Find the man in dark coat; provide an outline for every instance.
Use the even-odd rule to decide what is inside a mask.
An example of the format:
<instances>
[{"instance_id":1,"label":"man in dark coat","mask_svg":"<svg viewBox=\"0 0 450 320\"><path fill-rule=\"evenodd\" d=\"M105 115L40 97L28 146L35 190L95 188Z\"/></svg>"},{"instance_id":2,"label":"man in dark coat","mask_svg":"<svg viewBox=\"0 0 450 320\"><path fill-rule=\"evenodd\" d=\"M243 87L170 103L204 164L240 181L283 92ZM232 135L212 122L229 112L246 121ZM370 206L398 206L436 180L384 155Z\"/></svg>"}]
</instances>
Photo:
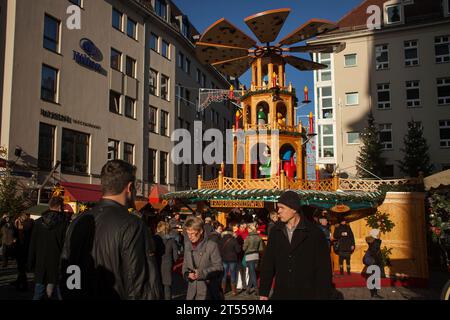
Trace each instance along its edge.
<instances>
[{"instance_id":1,"label":"man in dark coat","mask_svg":"<svg viewBox=\"0 0 450 320\"><path fill-rule=\"evenodd\" d=\"M260 300L268 300L272 282L275 277L275 286L271 299L289 300L294 299L329 299L331 294L332 282L331 260L327 243L323 233L316 225L306 219L301 212L300 199L297 193L293 191L287 191L280 196L278 203L278 213L280 220L272 229L269 235L268 245L262 259L260 285Z\"/></svg>"},{"instance_id":2,"label":"man in dark coat","mask_svg":"<svg viewBox=\"0 0 450 320\"><path fill-rule=\"evenodd\" d=\"M133 207L136 193L135 182L135 175L136 167L122 160L111 160L104 165L101 172L101 181L103 197L99 203L90 211L81 215L72 222L67 233L62 254L62 276L61 288L63 299L106 299L110 300L119 299L159 299L161 295L160 277L155 255L155 246L147 228L142 220L128 212L128 208ZM77 282L76 271L71 271L74 265L79 267L79 278Z\"/></svg>"},{"instance_id":3,"label":"man in dark coat","mask_svg":"<svg viewBox=\"0 0 450 320\"><path fill-rule=\"evenodd\" d=\"M62 197L52 197L49 202L49 210L42 214L42 217L36 221L32 234L28 259L28 265L30 270L34 270L35 278L35 288L33 300L40 300L44 298L60 298L58 286L59 280L59 276L60 258L63 246L68 220L62 211L64 203Z\"/></svg>"},{"instance_id":4,"label":"man in dark coat","mask_svg":"<svg viewBox=\"0 0 450 320\"><path fill-rule=\"evenodd\" d=\"M351 275L350 259L353 252L355 248L355 241L353 232L349 225L347 225L345 218L340 218L340 226L336 227L334 232L333 237L337 243L337 253L339 257L339 266L341 275L345 274L344 273L343 262L346 261L347 271L348 275Z\"/></svg>"}]
</instances>

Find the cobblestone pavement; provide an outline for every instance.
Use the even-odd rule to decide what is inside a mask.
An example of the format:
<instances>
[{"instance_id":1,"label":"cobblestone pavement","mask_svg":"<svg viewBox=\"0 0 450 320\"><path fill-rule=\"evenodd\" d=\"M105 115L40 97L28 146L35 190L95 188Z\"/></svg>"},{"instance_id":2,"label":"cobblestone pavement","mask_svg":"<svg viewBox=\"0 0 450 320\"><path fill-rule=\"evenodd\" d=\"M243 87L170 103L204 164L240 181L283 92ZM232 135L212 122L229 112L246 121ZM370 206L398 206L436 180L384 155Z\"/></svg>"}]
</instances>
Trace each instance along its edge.
<instances>
[{"instance_id":1,"label":"cobblestone pavement","mask_svg":"<svg viewBox=\"0 0 450 320\"><path fill-rule=\"evenodd\" d=\"M430 280L430 288L385 287L380 289L379 294L386 300L434 300L439 299L440 295L441 285L448 275L443 274L439 274ZM19 292L11 284L16 278L16 263L10 262L7 268L0 267L0 300L28 300L32 299L34 285L33 282L33 274L28 274L29 284L29 289L25 292ZM352 300L371 300L368 288L340 288L335 291L335 299ZM186 283L179 274L174 274L173 296L174 300L184 300L187 287ZM225 296L226 300L257 300L259 296L253 295L249 295L244 292L239 293L237 296L232 296L229 287Z\"/></svg>"}]
</instances>

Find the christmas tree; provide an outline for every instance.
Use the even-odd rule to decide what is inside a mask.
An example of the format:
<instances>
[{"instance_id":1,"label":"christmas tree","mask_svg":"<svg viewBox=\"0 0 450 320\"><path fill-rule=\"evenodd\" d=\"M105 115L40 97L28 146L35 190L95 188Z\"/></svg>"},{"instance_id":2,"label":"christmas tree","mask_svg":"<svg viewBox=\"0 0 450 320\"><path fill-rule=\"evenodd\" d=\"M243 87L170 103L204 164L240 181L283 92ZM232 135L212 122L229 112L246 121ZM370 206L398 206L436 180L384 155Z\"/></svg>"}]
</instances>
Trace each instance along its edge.
<instances>
[{"instance_id":1,"label":"christmas tree","mask_svg":"<svg viewBox=\"0 0 450 320\"><path fill-rule=\"evenodd\" d=\"M412 121L408 122L408 131L403 140L404 142L404 148L400 149L404 153L403 160L398 161L400 170L410 177L418 177L420 170L425 176L430 174L433 167L430 163L430 158L428 154L429 147L428 146L426 140L423 136L423 128L420 122Z\"/></svg>"},{"instance_id":2,"label":"christmas tree","mask_svg":"<svg viewBox=\"0 0 450 320\"><path fill-rule=\"evenodd\" d=\"M368 118L368 125L361 134L361 138L362 144L359 155L356 160L357 168L357 176L361 178L374 178L373 174L377 176L381 176L382 170L385 164L385 160L381 155L383 146L380 142L378 129L373 116L372 112L370 112Z\"/></svg>"}]
</instances>

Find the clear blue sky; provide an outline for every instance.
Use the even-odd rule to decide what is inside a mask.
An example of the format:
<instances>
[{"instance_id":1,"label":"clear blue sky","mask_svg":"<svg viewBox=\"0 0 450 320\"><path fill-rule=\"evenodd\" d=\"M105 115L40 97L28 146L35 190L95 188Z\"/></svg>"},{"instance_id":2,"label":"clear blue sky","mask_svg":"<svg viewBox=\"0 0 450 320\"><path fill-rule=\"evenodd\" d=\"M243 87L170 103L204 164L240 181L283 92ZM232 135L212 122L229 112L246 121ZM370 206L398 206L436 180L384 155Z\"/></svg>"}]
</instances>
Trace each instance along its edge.
<instances>
[{"instance_id":1,"label":"clear blue sky","mask_svg":"<svg viewBox=\"0 0 450 320\"><path fill-rule=\"evenodd\" d=\"M336 22L348 12L364 1L362 0L306 0L302 1L296 0L278 0L276 1L262 0L174 0L175 4L188 16L190 21L197 29L200 33L204 32L206 28L219 19L223 17L235 25L256 40L257 39L246 25L243 20L247 17L256 13L268 10L282 8L290 8L291 11L281 31L277 40L286 35L310 19L315 18L327 19ZM289 66L286 77L288 82L291 81L297 90L299 100L303 100L303 88L306 84L310 89L310 98L312 101L313 95L313 72L301 72ZM313 110L313 102L307 106L299 109L299 114L304 115ZM250 72L248 71L239 79L249 87L250 81ZM299 57L309 58L308 54Z\"/></svg>"}]
</instances>

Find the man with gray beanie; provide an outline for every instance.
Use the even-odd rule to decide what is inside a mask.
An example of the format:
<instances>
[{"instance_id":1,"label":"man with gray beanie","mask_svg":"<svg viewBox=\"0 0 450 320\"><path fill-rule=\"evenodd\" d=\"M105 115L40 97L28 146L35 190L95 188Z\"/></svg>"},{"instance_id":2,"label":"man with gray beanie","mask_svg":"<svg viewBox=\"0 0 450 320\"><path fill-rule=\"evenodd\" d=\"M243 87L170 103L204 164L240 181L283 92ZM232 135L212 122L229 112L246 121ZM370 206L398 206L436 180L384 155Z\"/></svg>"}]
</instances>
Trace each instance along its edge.
<instances>
[{"instance_id":1,"label":"man with gray beanie","mask_svg":"<svg viewBox=\"0 0 450 320\"><path fill-rule=\"evenodd\" d=\"M314 224L305 218L301 210L301 201L298 194L294 191L286 191L278 198L278 212L279 220L271 230L268 239L268 245L262 260L260 286L260 300L267 300L274 278L275 282L272 299L288 300L307 299L329 299L331 294L332 282L331 260L328 245L323 232Z\"/></svg>"}]
</instances>

